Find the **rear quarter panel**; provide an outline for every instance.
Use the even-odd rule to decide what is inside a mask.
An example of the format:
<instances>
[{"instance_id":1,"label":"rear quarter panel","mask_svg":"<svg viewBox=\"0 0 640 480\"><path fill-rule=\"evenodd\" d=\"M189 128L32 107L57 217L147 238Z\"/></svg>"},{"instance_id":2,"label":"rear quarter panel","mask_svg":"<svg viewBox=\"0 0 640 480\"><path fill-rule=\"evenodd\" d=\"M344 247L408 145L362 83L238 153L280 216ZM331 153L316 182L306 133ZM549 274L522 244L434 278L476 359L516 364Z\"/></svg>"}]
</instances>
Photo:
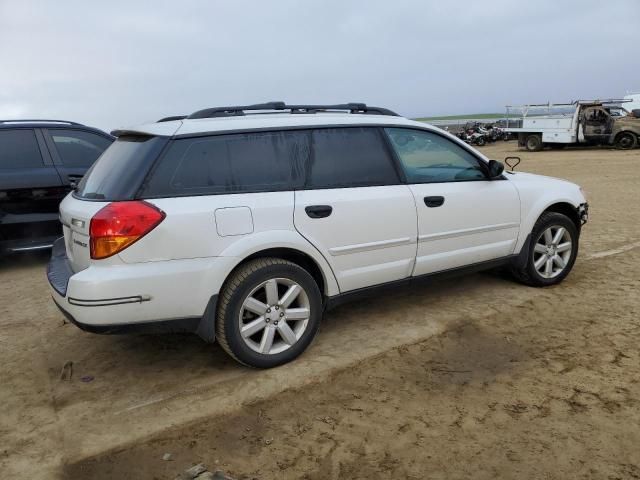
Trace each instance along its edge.
<instances>
[{"instance_id":1,"label":"rear quarter panel","mask_svg":"<svg viewBox=\"0 0 640 480\"><path fill-rule=\"evenodd\" d=\"M119 254L124 263L133 263L217 257L235 257L235 261L230 264L228 271L218 272L217 276L226 276L249 255L271 248L291 248L307 254L315 260L325 276L326 294L333 295L338 293L337 284L329 266L323 256L296 231L293 224L294 192L275 192L197 196L147 200L166 213L166 218L154 230Z\"/></svg>"}]
</instances>

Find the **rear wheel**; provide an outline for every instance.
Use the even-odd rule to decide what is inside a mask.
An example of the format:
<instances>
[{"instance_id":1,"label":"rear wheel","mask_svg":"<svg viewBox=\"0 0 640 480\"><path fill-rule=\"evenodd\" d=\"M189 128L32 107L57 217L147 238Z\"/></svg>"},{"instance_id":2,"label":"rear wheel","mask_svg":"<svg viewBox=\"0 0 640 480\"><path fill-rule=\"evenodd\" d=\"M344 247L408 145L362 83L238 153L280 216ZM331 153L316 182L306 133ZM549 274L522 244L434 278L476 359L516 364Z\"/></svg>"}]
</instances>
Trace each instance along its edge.
<instances>
[{"instance_id":1,"label":"rear wheel","mask_svg":"<svg viewBox=\"0 0 640 480\"><path fill-rule=\"evenodd\" d=\"M532 134L526 137L525 146L528 151L538 151L542 150L543 146L542 137L538 134Z\"/></svg>"},{"instance_id":2,"label":"rear wheel","mask_svg":"<svg viewBox=\"0 0 640 480\"><path fill-rule=\"evenodd\" d=\"M627 150L632 149L636 146L637 142L637 136L630 132L624 132L619 134L616 138L615 146L619 149Z\"/></svg>"},{"instance_id":3,"label":"rear wheel","mask_svg":"<svg viewBox=\"0 0 640 480\"><path fill-rule=\"evenodd\" d=\"M527 260L524 266L512 269L515 277L525 284L533 286L547 286L559 283L569 274L577 257L578 249L579 233L573 221L563 214L552 212L546 212L538 219L531 233L531 241Z\"/></svg>"},{"instance_id":4,"label":"rear wheel","mask_svg":"<svg viewBox=\"0 0 640 480\"><path fill-rule=\"evenodd\" d=\"M276 258L264 258L251 261L240 267L226 283L222 291L216 322L216 335L221 347L236 360L246 365L258 368L269 368L289 362L301 354L312 341L318 329L322 314L322 300L318 286L309 273L299 266L291 262Z\"/></svg>"}]
</instances>

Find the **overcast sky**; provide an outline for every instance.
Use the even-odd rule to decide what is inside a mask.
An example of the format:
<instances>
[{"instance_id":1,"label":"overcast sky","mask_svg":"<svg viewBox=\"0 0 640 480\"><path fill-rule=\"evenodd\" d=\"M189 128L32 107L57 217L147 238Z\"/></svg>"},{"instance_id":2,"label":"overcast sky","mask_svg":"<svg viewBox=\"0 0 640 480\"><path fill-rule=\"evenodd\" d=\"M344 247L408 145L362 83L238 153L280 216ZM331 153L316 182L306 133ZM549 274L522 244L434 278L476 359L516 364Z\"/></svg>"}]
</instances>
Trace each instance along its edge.
<instances>
[{"instance_id":1,"label":"overcast sky","mask_svg":"<svg viewBox=\"0 0 640 480\"><path fill-rule=\"evenodd\" d=\"M106 129L152 121L163 116L188 113L205 107L281 100L293 103L330 103L356 101L387 107L409 117L503 111L507 103L534 103L596 97L618 97L630 90L640 91L640 0L455 0L377 0L133 1L62 1L0 0L0 118L65 118Z\"/></svg>"}]
</instances>

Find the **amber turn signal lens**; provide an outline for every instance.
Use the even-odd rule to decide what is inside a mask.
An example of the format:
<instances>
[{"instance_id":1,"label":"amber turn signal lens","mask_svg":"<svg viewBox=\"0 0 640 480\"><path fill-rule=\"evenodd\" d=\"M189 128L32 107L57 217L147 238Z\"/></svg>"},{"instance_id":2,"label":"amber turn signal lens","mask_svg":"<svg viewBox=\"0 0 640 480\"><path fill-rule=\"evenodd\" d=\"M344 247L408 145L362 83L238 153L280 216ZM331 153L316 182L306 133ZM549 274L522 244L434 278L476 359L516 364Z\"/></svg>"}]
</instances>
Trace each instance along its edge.
<instances>
[{"instance_id":1,"label":"amber turn signal lens","mask_svg":"<svg viewBox=\"0 0 640 480\"><path fill-rule=\"evenodd\" d=\"M120 236L118 237L104 237L92 238L90 239L91 251L91 257L94 259L101 259L109 257L123 250L128 246L140 238L140 236Z\"/></svg>"}]
</instances>

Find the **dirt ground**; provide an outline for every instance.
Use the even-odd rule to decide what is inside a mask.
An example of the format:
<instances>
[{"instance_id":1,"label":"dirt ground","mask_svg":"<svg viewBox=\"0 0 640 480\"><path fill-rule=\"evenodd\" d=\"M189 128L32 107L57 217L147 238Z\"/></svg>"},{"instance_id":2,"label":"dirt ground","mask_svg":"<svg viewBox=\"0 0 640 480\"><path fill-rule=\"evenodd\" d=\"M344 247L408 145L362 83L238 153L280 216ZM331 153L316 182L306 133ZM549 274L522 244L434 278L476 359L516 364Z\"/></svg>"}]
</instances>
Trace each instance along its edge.
<instances>
[{"instance_id":1,"label":"dirt ground","mask_svg":"<svg viewBox=\"0 0 640 480\"><path fill-rule=\"evenodd\" d=\"M526 288L497 273L481 274L392 293L330 311L312 348L294 363L268 371L256 371L237 366L218 349L189 336L94 336L65 324L48 297L44 269L47 255L6 258L0 261L0 466L1 478L138 479L171 479L196 462L223 469L238 478L559 478L640 478L640 230L640 150L572 149L534 153L518 152L514 141L481 149L495 159L518 153L524 161L517 169L567 178L580 184L588 191L592 219L583 232L580 255L573 272L563 284L549 289ZM70 380L60 380L61 368L71 360L74 372Z\"/></svg>"}]
</instances>

